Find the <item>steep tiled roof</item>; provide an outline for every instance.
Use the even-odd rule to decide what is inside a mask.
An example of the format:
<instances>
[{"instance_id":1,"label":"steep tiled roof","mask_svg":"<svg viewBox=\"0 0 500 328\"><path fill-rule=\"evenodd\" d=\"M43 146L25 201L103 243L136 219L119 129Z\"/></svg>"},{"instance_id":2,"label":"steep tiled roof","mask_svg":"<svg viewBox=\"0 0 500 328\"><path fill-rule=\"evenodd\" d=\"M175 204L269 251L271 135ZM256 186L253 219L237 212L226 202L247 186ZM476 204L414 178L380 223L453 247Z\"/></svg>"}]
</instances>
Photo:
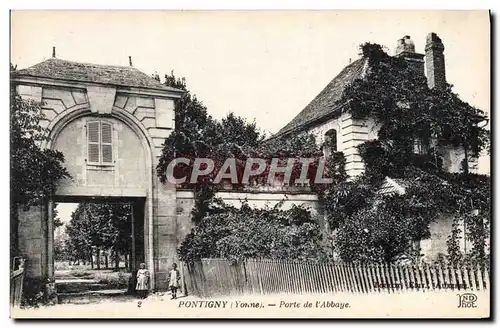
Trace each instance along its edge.
<instances>
[{"instance_id":1,"label":"steep tiled roof","mask_svg":"<svg viewBox=\"0 0 500 328\"><path fill-rule=\"evenodd\" d=\"M69 81L90 82L109 85L132 87L169 91L180 91L180 90L166 86L137 69L133 67L102 65L74 62L55 58L51 58L28 68L16 71L13 75L21 77L25 76L47 78Z\"/></svg>"},{"instance_id":2,"label":"steep tiled roof","mask_svg":"<svg viewBox=\"0 0 500 328\"><path fill-rule=\"evenodd\" d=\"M314 122L337 114L340 110L337 102L341 97L346 85L351 83L356 79L361 77L364 69L365 59L358 59L347 66L332 80L328 84L297 116L278 132L275 136L278 136L292 132L298 132Z\"/></svg>"}]
</instances>

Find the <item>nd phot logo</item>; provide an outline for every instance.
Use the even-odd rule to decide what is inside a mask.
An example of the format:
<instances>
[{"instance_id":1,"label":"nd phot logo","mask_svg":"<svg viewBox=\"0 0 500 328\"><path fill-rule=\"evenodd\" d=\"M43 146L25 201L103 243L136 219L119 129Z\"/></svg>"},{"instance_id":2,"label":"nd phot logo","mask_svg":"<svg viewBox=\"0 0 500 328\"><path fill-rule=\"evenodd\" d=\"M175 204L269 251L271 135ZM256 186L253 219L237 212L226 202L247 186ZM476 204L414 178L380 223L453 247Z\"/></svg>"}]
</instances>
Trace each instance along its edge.
<instances>
[{"instance_id":1,"label":"nd phot logo","mask_svg":"<svg viewBox=\"0 0 500 328\"><path fill-rule=\"evenodd\" d=\"M477 295L476 295L473 293L466 293L462 294L457 294L459 298L459 301L458 308L476 308L477 306L476 302L477 300Z\"/></svg>"}]
</instances>

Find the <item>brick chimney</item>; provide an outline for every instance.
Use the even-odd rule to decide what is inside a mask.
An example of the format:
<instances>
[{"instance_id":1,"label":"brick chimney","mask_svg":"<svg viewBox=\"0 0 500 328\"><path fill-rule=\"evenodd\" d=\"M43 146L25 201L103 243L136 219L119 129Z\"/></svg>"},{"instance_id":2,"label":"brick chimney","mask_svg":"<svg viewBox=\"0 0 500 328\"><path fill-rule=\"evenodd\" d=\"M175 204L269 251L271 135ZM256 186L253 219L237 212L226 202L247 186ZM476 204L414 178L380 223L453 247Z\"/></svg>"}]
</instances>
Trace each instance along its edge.
<instances>
[{"instance_id":1,"label":"brick chimney","mask_svg":"<svg viewBox=\"0 0 500 328\"><path fill-rule=\"evenodd\" d=\"M407 35L402 38L398 40L396 49L395 56L402 57L407 61L409 66L417 72L424 75L424 55L415 52L415 46L413 41L412 41L410 36Z\"/></svg>"},{"instance_id":2,"label":"brick chimney","mask_svg":"<svg viewBox=\"0 0 500 328\"><path fill-rule=\"evenodd\" d=\"M440 38L434 33L430 33L427 37L425 50L426 54L425 54L427 77L428 84L429 88L444 89L446 85L445 66L444 50L444 46Z\"/></svg>"}]
</instances>

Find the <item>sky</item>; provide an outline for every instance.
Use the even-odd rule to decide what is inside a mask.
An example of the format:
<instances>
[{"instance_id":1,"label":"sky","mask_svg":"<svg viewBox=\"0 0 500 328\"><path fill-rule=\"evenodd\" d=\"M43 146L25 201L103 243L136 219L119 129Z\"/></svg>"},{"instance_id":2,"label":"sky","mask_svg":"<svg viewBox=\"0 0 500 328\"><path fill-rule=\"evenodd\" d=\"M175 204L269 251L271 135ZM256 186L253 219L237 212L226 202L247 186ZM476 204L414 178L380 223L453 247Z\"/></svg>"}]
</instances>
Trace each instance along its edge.
<instances>
[{"instance_id":1,"label":"sky","mask_svg":"<svg viewBox=\"0 0 500 328\"><path fill-rule=\"evenodd\" d=\"M255 120L261 131L275 133L298 114L350 61L358 58L359 45L365 42L378 43L387 47L388 53L393 53L397 40L408 34L414 42L417 52L424 53L426 35L434 31L444 42L447 80L464 100L488 113L490 109L490 31L488 11L291 11L21 11L11 11L11 62L21 68L28 67L51 57L55 45L57 58L88 63L128 66L128 57L132 56L133 65L147 74L157 73L161 76L173 70L177 76L185 77L189 88L207 107L210 114L216 118L221 118L231 111L251 121ZM482 169L489 170L489 159L480 162Z\"/></svg>"}]
</instances>

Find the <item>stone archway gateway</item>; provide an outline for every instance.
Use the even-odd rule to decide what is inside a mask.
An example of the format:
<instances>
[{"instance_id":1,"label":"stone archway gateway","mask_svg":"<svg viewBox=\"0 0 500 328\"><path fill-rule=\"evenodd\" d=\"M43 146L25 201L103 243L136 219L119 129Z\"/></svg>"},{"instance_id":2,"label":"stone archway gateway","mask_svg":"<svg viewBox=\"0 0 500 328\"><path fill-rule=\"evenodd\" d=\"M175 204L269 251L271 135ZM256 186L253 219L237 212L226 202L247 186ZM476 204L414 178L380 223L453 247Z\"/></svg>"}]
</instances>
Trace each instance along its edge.
<instances>
[{"instance_id":1,"label":"stone archway gateway","mask_svg":"<svg viewBox=\"0 0 500 328\"><path fill-rule=\"evenodd\" d=\"M165 288L166 273L170 264L176 259L176 248L178 243L175 187L160 182L154 173L164 140L175 128L174 101L182 95L183 91L168 87L132 67L126 67L85 64L52 58L31 67L17 71L12 77L19 94L24 98L43 102L42 109L46 119L40 123L49 130L50 139L40 146L61 151L65 157L65 164L72 177L61 182L53 199L44 204L19 211L19 248L27 260L26 269L29 277L53 277L52 240L52 210L54 201L108 199L134 201L136 213L143 217L144 256L151 273L151 287L157 289Z\"/></svg>"}]
</instances>

